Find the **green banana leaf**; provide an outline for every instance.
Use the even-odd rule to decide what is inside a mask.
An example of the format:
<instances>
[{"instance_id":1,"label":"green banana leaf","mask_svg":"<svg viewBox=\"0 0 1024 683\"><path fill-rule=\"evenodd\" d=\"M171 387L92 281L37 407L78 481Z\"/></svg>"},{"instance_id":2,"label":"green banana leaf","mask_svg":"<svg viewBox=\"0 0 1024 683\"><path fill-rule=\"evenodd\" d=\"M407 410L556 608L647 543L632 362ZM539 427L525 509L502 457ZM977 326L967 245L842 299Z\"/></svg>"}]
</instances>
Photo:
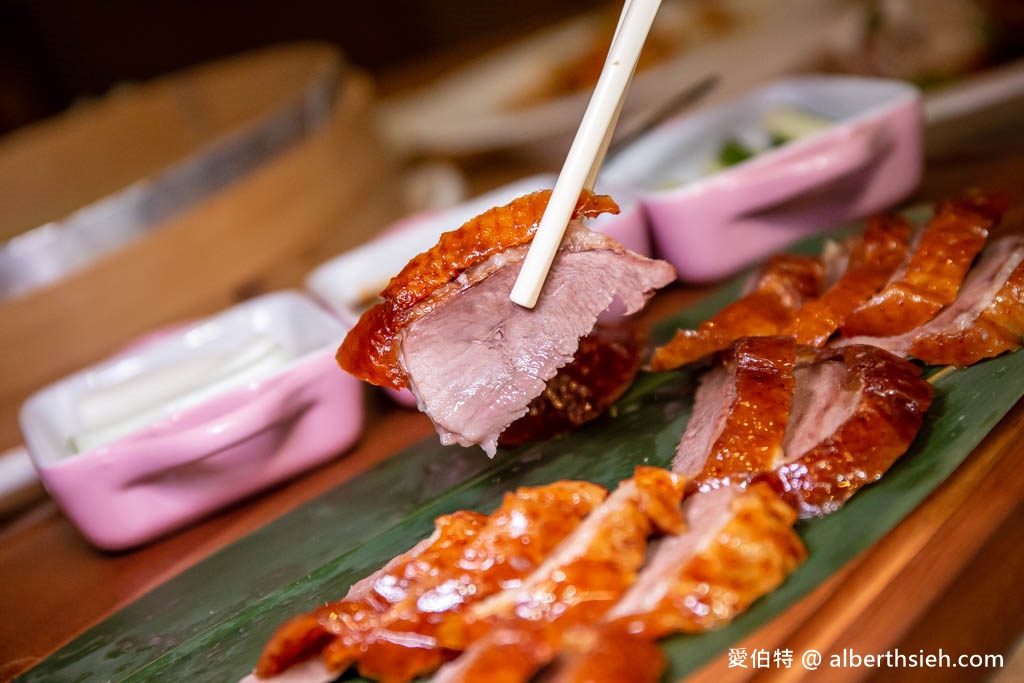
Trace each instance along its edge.
<instances>
[{"instance_id":1,"label":"green banana leaf","mask_svg":"<svg viewBox=\"0 0 1024 683\"><path fill-rule=\"evenodd\" d=\"M479 449L443 448L433 438L419 443L200 562L85 633L16 680L23 681L236 681L250 671L269 636L283 620L345 594L349 586L431 533L434 517L459 509L493 510L506 490L564 479L586 479L610 487L630 476L636 464L668 465L691 412L695 375L686 370L657 374L643 373L608 415L569 435L515 450L503 450L491 461ZM693 671L782 612L891 530L954 470L1024 393L1024 353L1013 353L935 379L936 399L914 444L878 484L865 488L838 512L826 518L799 523L798 531L809 549L809 559L780 587L722 630L696 636L676 636L663 642L670 665L665 679L674 680ZM693 326L739 295L739 279L702 303L657 327L656 336L663 340L678 326ZM821 237L798 246L799 251L815 251L821 247ZM361 680L351 673L344 680Z\"/></svg>"}]
</instances>

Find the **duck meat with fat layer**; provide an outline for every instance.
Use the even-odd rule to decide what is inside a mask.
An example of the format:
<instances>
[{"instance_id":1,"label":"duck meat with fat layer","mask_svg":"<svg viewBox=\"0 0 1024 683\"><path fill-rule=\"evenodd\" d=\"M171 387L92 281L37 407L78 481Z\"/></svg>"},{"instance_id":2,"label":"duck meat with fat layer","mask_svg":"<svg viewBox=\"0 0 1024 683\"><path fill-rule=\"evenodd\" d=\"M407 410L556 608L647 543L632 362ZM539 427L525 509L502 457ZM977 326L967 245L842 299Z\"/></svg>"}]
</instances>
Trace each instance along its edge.
<instances>
[{"instance_id":1,"label":"duck meat with fat layer","mask_svg":"<svg viewBox=\"0 0 1024 683\"><path fill-rule=\"evenodd\" d=\"M431 418L444 444L479 445L492 456L501 432L527 412L530 404L564 365L571 363L581 338L591 332L599 316L617 299L627 314L638 311L655 290L675 280L673 266L629 252L613 239L585 228L578 219L618 209L608 197L583 194L557 253L538 304L532 311L516 305L508 297L550 194L543 191L517 199L508 205L489 210L452 233L446 233L437 246L414 259L382 292L383 302L364 314L340 347L337 359L344 369L367 381L393 387L407 386L416 396L420 409Z\"/></svg>"}]
</instances>

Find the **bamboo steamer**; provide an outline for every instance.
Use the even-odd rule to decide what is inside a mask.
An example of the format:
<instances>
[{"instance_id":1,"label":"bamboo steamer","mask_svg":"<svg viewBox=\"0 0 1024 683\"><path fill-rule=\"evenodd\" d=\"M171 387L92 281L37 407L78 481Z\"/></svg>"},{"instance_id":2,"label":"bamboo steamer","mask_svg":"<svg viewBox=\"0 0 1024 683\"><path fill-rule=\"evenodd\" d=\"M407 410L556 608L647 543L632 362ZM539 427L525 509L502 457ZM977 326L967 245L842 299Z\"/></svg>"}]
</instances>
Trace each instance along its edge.
<instances>
[{"instance_id":1,"label":"bamboo steamer","mask_svg":"<svg viewBox=\"0 0 1024 683\"><path fill-rule=\"evenodd\" d=\"M51 283L0 299L0 448L18 443L17 410L35 389L103 358L135 338L170 324L205 315L267 290L297 286L316 264L366 239L399 211L392 165L372 129L370 84L366 78L343 67L338 53L328 46L303 44L275 48L226 60L164 78L71 112L0 141L0 238L18 240L27 228L58 229L101 205L107 209L142 193L164 208L140 218L153 224L130 227L124 240L87 263L76 265Z\"/></svg>"}]
</instances>

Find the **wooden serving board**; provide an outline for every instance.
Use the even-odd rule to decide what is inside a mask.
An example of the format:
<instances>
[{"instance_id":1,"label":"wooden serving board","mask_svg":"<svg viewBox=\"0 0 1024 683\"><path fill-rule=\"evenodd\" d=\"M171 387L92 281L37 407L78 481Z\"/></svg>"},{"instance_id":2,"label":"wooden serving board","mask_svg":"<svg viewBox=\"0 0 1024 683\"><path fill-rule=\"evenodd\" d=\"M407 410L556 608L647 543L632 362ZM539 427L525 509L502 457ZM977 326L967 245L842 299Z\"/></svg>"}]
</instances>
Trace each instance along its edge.
<instances>
[{"instance_id":1,"label":"wooden serving board","mask_svg":"<svg viewBox=\"0 0 1024 683\"><path fill-rule=\"evenodd\" d=\"M442 448L433 437L413 446L215 554L146 595L81 636L22 676L21 681L86 680L237 680L250 670L268 636L282 620L344 594L350 585L430 533L434 517L459 509L491 510L507 489L568 478L588 479L610 487L629 476L635 464L667 465L690 414L695 374L685 371L642 375L611 414L568 436L486 458L476 449ZM969 524L959 516L973 496L989 492L988 504L999 511L1019 500L1018 494L1001 500L986 485L1022 419L1018 409L1009 430L1004 425L987 447L939 495L927 498L961 465L1024 394L1024 353L1013 353L955 373L931 369L937 396L916 442L881 482L862 491L843 509L827 518L799 523L798 531L810 550L809 560L781 587L722 630L708 634L668 638L664 645L673 680L693 673L718 656L714 670L699 676L718 679L732 675L721 656L728 647L811 649L891 644L893 628L861 633L857 621L875 612L896 621L928 604L928 596L890 595L900 573L914 570L914 557L921 549L938 547L933 540L950 524ZM659 327L661 336L678 326L691 326L738 296L738 282ZM786 678L808 674L798 665L765 673ZM963 563L936 561L928 569L943 573ZM972 550L965 544L945 549L956 559ZM829 671L828 680L839 680L859 672ZM1017 470L1007 483L1020 483ZM987 536L977 533L975 543L982 544ZM934 591L935 581L921 582Z\"/></svg>"}]
</instances>

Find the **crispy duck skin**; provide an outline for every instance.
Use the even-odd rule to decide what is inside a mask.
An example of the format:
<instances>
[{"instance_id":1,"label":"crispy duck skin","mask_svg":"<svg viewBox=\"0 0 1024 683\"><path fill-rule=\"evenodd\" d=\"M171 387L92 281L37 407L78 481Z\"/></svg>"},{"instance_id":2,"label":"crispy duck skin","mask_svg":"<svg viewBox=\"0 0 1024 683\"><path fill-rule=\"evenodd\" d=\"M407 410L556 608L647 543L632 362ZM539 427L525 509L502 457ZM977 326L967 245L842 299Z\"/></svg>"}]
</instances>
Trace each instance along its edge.
<instances>
[{"instance_id":1,"label":"crispy duck skin","mask_svg":"<svg viewBox=\"0 0 1024 683\"><path fill-rule=\"evenodd\" d=\"M972 262L984 246L990 230L998 224L1008 207L1008 198L1003 195L987 195L975 194L942 202L927 227L904 272L853 313L842 326L843 334L850 336L861 335L886 336L904 333L929 321L944 307L953 302Z\"/></svg>"},{"instance_id":2,"label":"crispy duck skin","mask_svg":"<svg viewBox=\"0 0 1024 683\"><path fill-rule=\"evenodd\" d=\"M797 311L805 301L820 294L824 283L824 265L820 259L808 256L781 254L771 258L759 274L750 293L726 307L710 319L700 324L696 330L679 330L669 343L655 350L651 362L651 368L656 371L671 370L727 348L737 339L750 336L769 336L779 334L790 325Z\"/></svg>"},{"instance_id":3,"label":"crispy duck skin","mask_svg":"<svg viewBox=\"0 0 1024 683\"><path fill-rule=\"evenodd\" d=\"M554 648L563 654L545 681L556 683L651 683L658 681L666 663L654 641L675 632L697 633L723 626L761 596L776 588L806 558L806 550L792 528L797 513L764 484L753 484L745 489L732 487L692 494L683 505L687 531L662 538L634 582L610 610L590 620L575 620L571 628L563 628L557 641L541 638L530 651L529 631L521 627L516 664L504 670L514 670L518 677L500 679L508 683L526 683L528 666L547 664ZM435 683L459 683L485 679L460 674L485 671L476 665L478 658L498 662L488 653L495 647L479 648L493 639L506 644L510 637L489 634L464 653L471 659L465 664L459 659L443 668Z\"/></svg>"},{"instance_id":4,"label":"crispy duck skin","mask_svg":"<svg viewBox=\"0 0 1024 683\"><path fill-rule=\"evenodd\" d=\"M837 428L803 454L787 454L787 461L775 470L759 476L755 481L766 482L804 517L824 515L834 511L863 486L877 481L899 456L907 450L919 431L924 415L932 400L932 386L921 377L917 366L882 349L866 345L851 345L839 349L820 352L818 362L842 361L846 368L844 391L856 392L856 404Z\"/></svg>"},{"instance_id":5,"label":"crispy duck skin","mask_svg":"<svg viewBox=\"0 0 1024 683\"><path fill-rule=\"evenodd\" d=\"M486 643L478 640L478 645L459 655L458 659L441 668L431 679L431 683L474 683L480 681L491 683L528 683L537 671L557 656L558 649L546 642L540 634L527 630L512 628L497 628L486 635Z\"/></svg>"},{"instance_id":6,"label":"crispy duck skin","mask_svg":"<svg viewBox=\"0 0 1024 683\"><path fill-rule=\"evenodd\" d=\"M794 386L794 369L796 357L796 344L792 337L755 337L741 339L734 344L725 360L726 366L731 366L733 379L730 404L721 429L710 450L704 458L702 470L692 478L691 485L701 490L726 485L744 485L763 472L774 469L782 460L782 443L787 423ZM684 440L673 464L676 472L683 455Z\"/></svg>"},{"instance_id":7,"label":"crispy duck skin","mask_svg":"<svg viewBox=\"0 0 1024 683\"><path fill-rule=\"evenodd\" d=\"M991 301L969 325L918 336L910 347L910 355L932 365L953 365L957 367L966 367L985 359L1020 348L1024 331L1024 262L1020 262L1015 268Z\"/></svg>"},{"instance_id":8,"label":"crispy duck skin","mask_svg":"<svg viewBox=\"0 0 1024 683\"><path fill-rule=\"evenodd\" d=\"M628 593L605 617L605 623L640 638L654 640L675 632L697 633L721 627L748 608L755 600L778 587L806 558L806 549L792 528L797 513L764 484L755 483L742 490L724 489L695 494L686 499L688 533L663 540ZM705 510L695 513L707 495L719 500L710 507L726 505L725 510ZM721 524L692 518L691 514L723 516Z\"/></svg>"},{"instance_id":9,"label":"crispy duck skin","mask_svg":"<svg viewBox=\"0 0 1024 683\"><path fill-rule=\"evenodd\" d=\"M381 293L382 302L368 310L350 331L337 352L337 360L340 366L351 374L370 383L398 389L406 386L407 378L398 357L398 334L414 317L424 312L416 306L440 287L452 281L465 270L507 249L529 243L533 237L551 194L548 189L520 197L506 205L488 210L457 229L443 234L437 245L412 259ZM618 207L610 197L583 192L572 218L593 217L605 212L618 213Z\"/></svg>"},{"instance_id":10,"label":"crispy duck skin","mask_svg":"<svg viewBox=\"0 0 1024 683\"><path fill-rule=\"evenodd\" d=\"M363 659L379 680L401 680L412 659L420 662L416 667L440 665L444 655L431 641L406 635L416 632L428 634L431 621L502 589L538 567L562 539L605 499L606 490L588 482L563 481L545 486L520 489L506 495L501 506L489 516L464 511L437 519L435 533L406 553L393 559L381 570L356 584L344 599L286 623L273 635L258 663L256 673L261 678L273 676L301 660L322 652L329 670L339 671ZM405 653L404 660L390 656L394 652Z\"/></svg>"},{"instance_id":11,"label":"crispy duck skin","mask_svg":"<svg viewBox=\"0 0 1024 683\"><path fill-rule=\"evenodd\" d=\"M431 679L431 683L527 683L536 678L543 683L658 683L666 666L666 659L660 648L653 640L634 636L620 627L601 624L568 629L557 644L547 642L542 634L526 629L498 628L442 669ZM537 678L536 673L551 662L552 667Z\"/></svg>"},{"instance_id":12,"label":"crispy duck skin","mask_svg":"<svg viewBox=\"0 0 1024 683\"><path fill-rule=\"evenodd\" d=\"M520 653L502 674L500 680L528 680L535 670L549 661L558 651L563 635L568 629L597 621L633 583L644 560L648 537L654 532L681 533L683 525L679 504L683 493L684 480L665 469L640 466L632 478L622 483L595 512L568 537L540 568L524 580L522 585L499 593L473 605L463 612L448 619L439 632L439 642L453 650L465 650L464 655L441 670L434 680L446 683L481 680L473 676L486 661L501 668L499 652L515 647Z\"/></svg>"},{"instance_id":13,"label":"crispy duck skin","mask_svg":"<svg viewBox=\"0 0 1024 683\"><path fill-rule=\"evenodd\" d=\"M841 337L831 344L837 348L858 344L867 344L880 347L900 357L915 358L932 365L952 365L964 367L1021 347L1021 334L1024 329L1024 267L1024 237L1010 236L992 241L984 250L965 278L956 299L925 324L902 334L878 337L869 336Z\"/></svg>"},{"instance_id":14,"label":"crispy duck skin","mask_svg":"<svg viewBox=\"0 0 1024 683\"><path fill-rule=\"evenodd\" d=\"M461 511L450 515L444 515L435 520L435 533L405 553L393 559L380 570L354 585L344 600L330 606L351 615L352 619L370 626L379 622L379 618L391 603L386 598L377 593L375 587L377 583L408 584L415 580L413 573L418 568L434 567L437 558L444 558L466 546L487 523L487 515L471 512ZM321 652L335 637L321 623L318 610L294 618L279 627L265 647L256 667L256 675L261 678L274 676L300 661Z\"/></svg>"},{"instance_id":15,"label":"crispy duck skin","mask_svg":"<svg viewBox=\"0 0 1024 683\"><path fill-rule=\"evenodd\" d=\"M664 533L679 533L685 528L679 509L685 482L681 477L661 468L639 466L632 479L624 481L588 518L571 533L537 570L524 579L522 585L491 596L447 620L439 635L440 643L460 651L495 627L514 625L559 634L571 625L590 622L601 616L633 582L643 562L648 537L657 530Z\"/></svg>"},{"instance_id":16,"label":"crispy duck skin","mask_svg":"<svg viewBox=\"0 0 1024 683\"><path fill-rule=\"evenodd\" d=\"M855 310L882 288L905 259L910 236L910 225L904 218L893 215L881 215L871 219L860 242L852 251L846 271L839 280L819 297L806 302L800 309L784 333L795 336L798 343L821 348L829 339Z\"/></svg>"},{"instance_id":17,"label":"crispy duck skin","mask_svg":"<svg viewBox=\"0 0 1024 683\"><path fill-rule=\"evenodd\" d=\"M543 683L658 683L667 664L665 657L660 648L653 640L636 636L621 628L614 628L608 624L594 627L574 630L567 633L563 641L564 648L550 675L543 678Z\"/></svg>"}]
</instances>

